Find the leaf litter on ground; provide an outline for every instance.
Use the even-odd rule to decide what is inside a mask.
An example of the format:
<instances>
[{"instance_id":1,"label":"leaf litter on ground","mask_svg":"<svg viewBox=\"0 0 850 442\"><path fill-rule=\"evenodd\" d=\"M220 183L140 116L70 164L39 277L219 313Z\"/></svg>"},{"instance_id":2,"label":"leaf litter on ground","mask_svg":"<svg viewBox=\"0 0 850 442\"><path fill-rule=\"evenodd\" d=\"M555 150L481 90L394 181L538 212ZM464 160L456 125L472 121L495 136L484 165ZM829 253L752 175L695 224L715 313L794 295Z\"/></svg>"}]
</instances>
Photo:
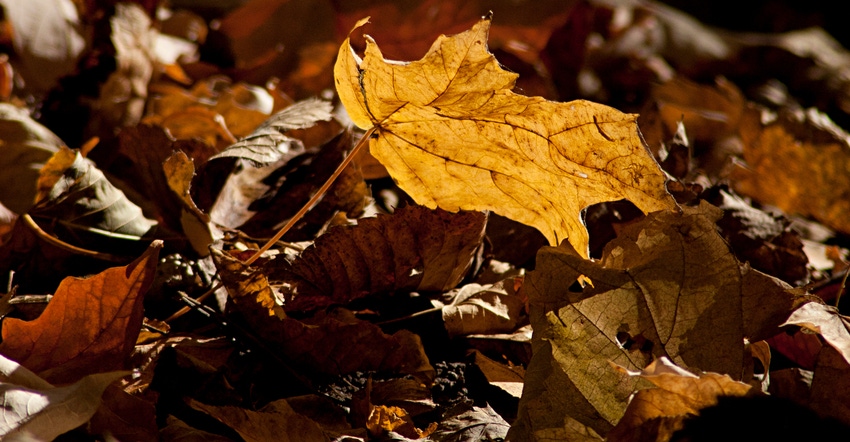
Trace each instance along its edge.
<instances>
[{"instance_id":1,"label":"leaf litter on ground","mask_svg":"<svg viewBox=\"0 0 850 442\"><path fill-rule=\"evenodd\" d=\"M186 436L268 439L252 419L285 424L275 436L298 438L285 422L305 422L317 438L471 440L484 437L512 439L667 440L677 431L689 435L735 404L753 404L737 415L797 413L800 424L828 432L849 419L841 392L848 379L846 317L805 292L807 288L836 304L844 288L840 245L848 245L840 221L840 177L826 167L846 149L840 82L825 80L845 68L844 50L818 31L755 35L719 31L663 4L586 2L494 5L496 21L479 21L478 5L422 0L413 9L437 13L405 16L404 11L328 1L305 9L303 2L253 2L227 13L218 29L186 10L153 12L155 1L108 10L88 4L77 11L89 22L103 25L84 64L45 100L40 119L88 158L158 229L133 233L134 251L78 235L115 229L98 223L56 238L61 210L37 219L28 202L19 200L0 245L10 289L4 301L4 347L17 345L7 331L21 317L50 332L67 292L57 288L62 277L92 274L131 262L153 238L164 240L164 257L145 255L158 271L146 294L135 293L134 307L149 317L123 325L123 344L107 345L128 360L108 366L142 368L138 378L109 385L94 417L77 416L75 436L142 440ZM665 360L678 364L682 379L726 377L754 396L703 401L686 392L676 393L691 407L647 416L645 397L662 394L608 364L613 359L632 374ZM280 244L253 259L262 241L272 235L309 200L317 203ZM67 365L39 364L18 349L14 359L35 365L42 375L71 382L88 375ZM792 168L758 159L766 136L797 161ZM364 48L352 27L365 14L376 17L362 60L351 50ZM353 146L358 158L325 194L316 194ZM805 267L814 252L799 242L833 250L815 269ZM421 61L387 63L376 46L393 58L417 59L439 33L461 33L439 38ZM541 382L543 371L576 387L556 392ZM596 303L607 305L571 323L561 316ZM527 409L565 399L570 403L541 412L530 426ZM795 401L802 410L765 402L756 391ZM97 211L112 205L96 196L76 199ZM578 122L563 117L564 105L588 110ZM360 174L373 153L388 168ZM348 67L333 84L334 51ZM335 85L346 108L328 112ZM583 327L597 330L586 339L563 341ZM413 204L475 210L456 215ZM528 346L527 310L535 332L530 362ZM536 227L539 243L524 225L496 216L500 213ZM137 354L128 355L129 336L138 336ZM548 336L555 352L541 352L541 337ZM553 254L572 263L569 270L552 263ZM279 122L282 114L303 122L291 127ZM522 206L553 208L540 217ZM535 259L526 248L548 242ZM802 189L798 200L775 190ZM464 57L452 52L452 45L472 48ZM445 305L451 289L465 295ZM504 185L529 184L518 194ZM494 256L516 258L505 267ZM370 135L347 127L351 119ZM809 51L811 41L828 50ZM648 186L629 190L636 179Z\"/></svg>"}]
</instances>

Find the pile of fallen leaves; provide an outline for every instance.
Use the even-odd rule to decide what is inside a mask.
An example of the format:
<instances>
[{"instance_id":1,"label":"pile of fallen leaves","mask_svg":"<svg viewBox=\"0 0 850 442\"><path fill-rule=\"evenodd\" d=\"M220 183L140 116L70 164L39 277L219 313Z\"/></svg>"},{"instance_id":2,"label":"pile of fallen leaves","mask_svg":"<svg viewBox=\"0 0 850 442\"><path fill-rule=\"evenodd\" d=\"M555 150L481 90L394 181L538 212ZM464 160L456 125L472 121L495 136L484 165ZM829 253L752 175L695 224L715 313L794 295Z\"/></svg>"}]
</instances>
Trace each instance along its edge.
<instances>
[{"instance_id":1,"label":"pile of fallen leaves","mask_svg":"<svg viewBox=\"0 0 850 442\"><path fill-rule=\"evenodd\" d=\"M503 1L356 1L0 0L0 383L0 439L11 440L475 441L480 440L658 441L827 439L850 434L850 329L845 292L850 261L850 74L850 52L824 28L830 20L789 2L754 2L747 11L760 20L709 24L667 4L641 0ZM720 19L696 8L707 21Z\"/></svg>"}]
</instances>

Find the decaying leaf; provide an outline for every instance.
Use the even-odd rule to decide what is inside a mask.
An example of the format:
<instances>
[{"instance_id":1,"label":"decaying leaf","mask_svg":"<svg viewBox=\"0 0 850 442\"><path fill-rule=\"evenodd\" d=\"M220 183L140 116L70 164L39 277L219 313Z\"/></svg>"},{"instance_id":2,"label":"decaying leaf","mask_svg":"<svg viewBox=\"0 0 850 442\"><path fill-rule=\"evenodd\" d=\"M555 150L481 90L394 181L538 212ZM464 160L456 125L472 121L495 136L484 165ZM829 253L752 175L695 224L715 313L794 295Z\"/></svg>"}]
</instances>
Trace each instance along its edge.
<instances>
[{"instance_id":1,"label":"decaying leaf","mask_svg":"<svg viewBox=\"0 0 850 442\"><path fill-rule=\"evenodd\" d=\"M370 152L386 166L393 179L420 204L450 210L490 210L539 229L553 246L567 238L581 256L588 257L588 235L579 211L595 203L627 198L645 212L678 207L665 188L665 176L642 141L635 125L636 116L588 101L557 103L538 97L526 97L512 92L517 75L503 70L486 46L490 20L482 19L468 31L451 37L441 36L421 60L407 63L385 61L375 42L368 37L363 60L354 53L347 38L341 47L335 69L337 91L353 122L361 128L375 128L370 143ZM355 30L366 22L361 19Z\"/></svg>"},{"instance_id":2,"label":"decaying leaf","mask_svg":"<svg viewBox=\"0 0 850 442\"><path fill-rule=\"evenodd\" d=\"M467 273L476 249L481 243L487 216L479 212L450 213L439 209L433 210L418 206L409 206L395 210L393 214L361 219L357 226L332 229L317 239L314 244L299 255L291 264L280 267L282 283L281 291L286 301L284 307L288 310L308 310L336 303L345 303L368 295L386 293L400 290L441 292L455 287Z\"/></svg>"},{"instance_id":3,"label":"decaying leaf","mask_svg":"<svg viewBox=\"0 0 850 442\"><path fill-rule=\"evenodd\" d=\"M655 433L658 440L669 440L675 431L682 427L682 421L689 416L698 414L700 409L716 404L720 396L743 396L749 393L753 386L732 379L728 376L715 373L703 373L697 376L672 364L666 357L661 357L639 372L634 372L617 367L621 372L647 380L657 388L640 389L631 400L623 417L608 435L607 440L616 441L650 440L649 435ZM644 439L634 438L639 433Z\"/></svg>"},{"instance_id":4,"label":"decaying leaf","mask_svg":"<svg viewBox=\"0 0 850 442\"><path fill-rule=\"evenodd\" d=\"M606 246L601 261L586 261L567 247L542 249L538 256L536 269L527 275L523 287L529 298L532 327L535 331L533 356L529 365L518 418L512 429L522 440L540 440L549 431L563 431L565 414L604 436L622 416L637 380L625 379L610 369L609 360L632 371L640 370L662 355L686 370L717 372L741 381L746 365L744 338L753 342L773 336L795 308L814 299L774 278L751 269L737 260L716 230L715 221L721 216L718 209L704 202L698 207L685 207L682 215L659 211L627 227ZM576 282L582 274L592 279L594 285L581 288Z\"/></svg>"},{"instance_id":5,"label":"decaying leaf","mask_svg":"<svg viewBox=\"0 0 850 442\"><path fill-rule=\"evenodd\" d=\"M143 255L127 266L111 268L87 279L67 278L61 283L52 300L38 318L28 322L13 318L3 320L0 353L19 362L51 382L67 382L76 380L87 374L126 368L127 360L134 346L142 323L143 311L143 297L153 280L159 251L162 247L162 241L154 241Z\"/></svg>"},{"instance_id":6,"label":"decaying leaf","mask_svg":"<svg viewBox=\"0 0 850 442\"><path fill-rule=\"evenodd\" d=\"M115 15L109 19L112 31L111 39L115 49L115 57L116 69L101 86L95 108L94 119L88 124L96 126L96 133L108 133L124 126L133 126L139 122L144 112L149 83L154 69L154 46L158 33L146 11L140 5L131 3L120 3L115 6Z\"/></svg>"},{"instance_id":7,"label":"decaying leaf","mask_svg":"<svg viewBox=\"0 0 850 442\"><path fill-rule=\"evenodd\" d=\"M61 387L55 387L38 377L26 368L0 354L0 400L4 404L0 410L0 439L11 441L51 441L60 435L85 423L93 416L101 404L101 396L106 387L116 380L129 374L126 370L94 374L83 377L73 384Z\"/></svg>"},{"instance_id":8,"label":"decaying leaf","mask_svg":"<svg viewBox=\"0 0 850 442\"><path fill-rule=\"evenodd\" d=\"M488 405L481 407L472 406L466 407L458 407L458 413L447 417L439 423L438 427L430 436L432 440L443 442L467 442L487 440L499 440L505 438L508 432L509 424Z\"/></svg>"},{"instance_id":9,"label":"decaying leaf","mask_svg":"<svg viewBox=\"0 0 850 442\"><path fill-rule=\"evenodd\" d=\"M850 233L850 219L846 215L850 210L850 200L844 197L850 190L850 146L848 134L834 123L824 114L813 108L803 112L783 112L764 124L759 112L753 111L745 115L746 120L740 129L744 147L743 158L744 162L733 170L730 177L735 190L762 203L775 205L787 213L809 216L830 227L845 233Z\"/></svg>"},{"instance_id":10,"label":"decaying leaf","mask_svg":"<svg viewBox=\"0 0 850 442\"><path fill-rule=\"evenodd\" d=\"M86 45L86 33L73 0L60 0L47 7L41 2L25 2L10 0L1 0L0 4L5 10L4 16L11 22L13 30L14 47L16 55L14 62L15 68L26 81L26 89L35 92L42 92L52 88L57 79L72 72Z\"/></svg>"}]
</instances>

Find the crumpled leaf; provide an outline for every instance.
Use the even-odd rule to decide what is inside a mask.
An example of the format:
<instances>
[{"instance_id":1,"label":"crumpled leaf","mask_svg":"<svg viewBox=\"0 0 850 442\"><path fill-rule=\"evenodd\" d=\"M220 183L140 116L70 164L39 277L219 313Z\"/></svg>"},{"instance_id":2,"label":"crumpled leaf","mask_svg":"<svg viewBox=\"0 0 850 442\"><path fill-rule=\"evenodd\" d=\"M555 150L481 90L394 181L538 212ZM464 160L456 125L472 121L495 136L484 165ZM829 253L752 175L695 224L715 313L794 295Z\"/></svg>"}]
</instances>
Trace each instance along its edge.
<instances>
[{"instance_id":1,"label":"crumpled leaf","mask_svg":"<svg viewBox=\"0 0 850 442\"><path fill-rule=\"evenodd\" d=\"M285 135L286 131L310 127L318 121L329 121L332 117L332 107L329 102L313 98L301 101L294 104L273 115L249 135L243 138L212 158L231 157L243 158L259 164L265 164L277 161L289 152L293 143L300 143L299 141Z\"/></svg>"},{"instance_id":2,"label":"crumpled leaf","mask_svg":"<svg viewBox=\"0 0 850 442\"><path fill-rule=\"evenodd\" d=\"M102 392L113 382L129 374L125 371L117 371L87 375L73 384L61 387L54 387L24 367L0 354L0 401L4 404L0 411L0 437L5 441L50 441L62 434L84 424L93 416L100 406Z\"/></svg>"},{"instance_id":3,"label":"crumpled leaf","mask_svg":"<svg viewBox=\"0 0 850 442\"><path fill-rule=\"evenodd\" d=\"M203 212L197 207L190 194L192 180L195 175L194 163L183 151L176 151L161 164L169 187L182 203L180 221L183 232L198 255L203 257L209 255L209 246L216 240L220 239L222 235L218 228L212 223L209 215Z\"/></svg>"},{"instance_id":4,"label":"crumpled leaf","mask_svg":"<svg viewBox=\"0 0 850 442\"><path fill-rule=\"evenodd\" d=\"M620 371L634 377L639 377L653 383L656 388L639 389L631 400L623 417L606 437L610 441L625 441L638 440L634 436L640 433L642 440L652 440L648 435L655 433L658 440L669 440L675 431L682 427L682 422L687 416L699 414L699 409L715 405L720 396L746 396L753 386L732 379L728 376L715 373L703 373L697 376L672 364L666 357L661 357L638 372L627 370L621 367L615 367Z\"/></svg>"},{"instance_id":5,"label":"crumpled leaf","mask_svg":"<svg viewBox=\"0 0 850 442\"><path fill-rule=\"evenodd\" d=\"M290 264L283 263L279 269L282 282L281 292L285 299L284 307L289 311L314 309L336 303L346 303L365 296L401 290L441 292L455 287L466 274L483 236L487 216L479 212L450 213L439 209L433 210L418 206L408 206L396 210L393 214L361 219L356 226L332 229L320 237Z\"/></svg>"},{"instance_id":6,"label":"crumpled leaf","mask_svg":"<svg viewBox=\"0 0 850 442\"><path fill-rule=\"evenodd\" d=\"M828 226L844 233L850 233L850 219L846 214L850 212L850 201L845 196L850 190L850 176L846 172L850 167L850 136L824 114L815 109L810 109L804 112L782 112L766 123L761 122L759 112L753 111L745 115L746 121L742 123L741 132L744 148L743 156L744 164L740 164L731 172L730 181L735 190L762 203L775 205L787 213L811 217Z\"/></svg>"},{"instance_id":7,"label":"crumpled leaf","mask_svg":"<svg viewBox=\"0 0 850 442\"><path fill-rule=\"evenodd\" d=\"M7 103L0 103L0 200L4 206L16 213L23 214L35 203L36 189L36 181L38 177L38 171L64 143L54 133L31 118L26 110Z\"/></svg>"},{"instance_id":8,"label":"crumpled leaf","mask_svg":"<svg viewBox=\"0 0 850 442\"><path fill-rule=\"evenodd\" d=\"M502 69L486 47L490 19L483 19L470 30L451 37L441 36L421 60L408 63L388 62L370 37L362 61L353 51L347 38L341 47L335 69L338 94L353 122L363 128L375 128L370 143L371 153L384 164L398 185L420 204L450 210L490 210L539 229L553 246L567 238L584 258L588 256L588 232L578 212L592 204L626 198L645 212L678 207L665 188L666 177L638 135L634 114L625 114L606 106L582 100L558 104L539 97L527 97L511 92L517 76Z\"/></svg>"},{"instance_id":9,"label":"crumpled leaf","mask_svg":"<svg viewBox=\"0 0 850 442\"><path fill-rule=\"evenodd\" d=\"M127 198L123 192L112 185L95 165L78 152L66 148L59 151L51 158L42 170L38 185L41 201L28 212L34 219L52 226L55 234L61 238L73 238L76 245L98 250L109 247L126 250L127 242L136 241L150 234L158 223L145 217L140 208Z\"/></svg>"},{"instance_id":10,"label":"crumpled leaf","mask_svg":"<svg viewBox=\"0 0 850 442\"><path fill-rule=\"evenodd\" d=\"M537 267L527 275L523 287L529 298L532 326L535 330L532 359L529 365L518 418L511 431L528 440L541 439L547 432L563 428L565 414L604 436L622 416L637 381L623 378L609 369L609 360L632 371L644 368L653 360L663 356L685 369L716 372L740 381L751 358L746 358L744 338L754 342L775 335L795 307L817 299L774 278L751 269L737 260L716 230L715 222L721 215L718 209L704 202L698 207L685 207L681 215L668 212L656 212L627 227L605 247L601 261L586 261L567 247L542 249L537 258ZM576 282L581 275L589 277L594 285L581 288Z\"/></svg>"},{"instance_id":11,"label":"crumpled leaf","mask_svg":"<svg viewBox=\"0 0 850 442\"><path fill-rule=\"evenodd\" d=\"M143 297L153 280L162 242L157 240L151 243L147 251L135 261L123 267L114 267L88 278L66 278L60 285L53 298L40 316L31 322L8 317L3 321L0 353L19 362L50 382L67 382L74 381L87 374L127 368L125 364L135 344L143 319Z\"/></svg>"},{"instance_id":12,"label":"crumpled leaf","mask_svg":"<svg viewBox=\"0 0 850 442\"><path fill-rule=\"evenodd\" d=\"M350 311L339 309L300 320L286 317L275 301L275 294L262 270L250 267L246 268L239 260L213 248L212 255L230 297L227 305L229 314L239 314L255 333L269 345L276 348L291 361L315 371L332 374L342 374L360 370L386 370L407 373L427 379L433 378L434 372L424 352L420 338L407 330L402 330L390 335L383 333L379 327L371 323L357 319Z\"/></svg>"},{"instance_id":13,"label":"crumpled leaf","mask_svg":"<svg viewBox=\"0 0 850 442\"><path fill-rule=\"evenodd\" d=\"M469 406L459 408L459 413L443 418L437 428L429 437L433 440L439 442L467 442L487 440L500 440L506 437L510 425L488 405L484 407Z\"/></svg>"},{"instance_id":14,"label":"crumpled leaf","mask_svg":"<svg viewBox=\"0 0 850 442\"><path fill-rule=\"evenodd\" d=\"M307 203L317 190L324 184L351 149L351 133L333 122L318 124L307 130L319 132L307 138L318 137L322 140L315 145L316 140L292 143L287 153L274 163L258 168L252 167L249 160L239 159L226 179L223 187L209 210L212 219L223 226L235 228L255 237L272 236ZM285 241L297 241L312 240L337 212L344 212L347 218L358 218L370 199L370 192L358 168L349 166L345 168L326 193L284 237ZM214 168L216 163L233 162L232 157L209 162Z\"/></svg>"},{"instance_id":15,"label":"crumpled leaf","mask_svg":"<svg viewBox=\"0 0 850 442\"><path fill-rule=\"evenodd\" d=\"M100 88L91 125L95 127L95 133L109 133L117 128L136 125L143 116L148 92L148 85L154 72L154 47L158 32L147 13L140 5L132 3L117 3L115 7L115 13L110 19L111 31L111 39L115 49L115 69Z\"/></svg>"},{"instance_id":16,"label":"crumpled leaf","mask_svg":"<svg viewBox=\"0 0 850 442\"><path fill-rule=\"evenodd\" d=\"M208 414L233 429L247 442L264 442L272 440L285 442L294 441L330 441L329 437L325 435L320 426L314 421L294 411L285 399L276 400L255 411L233 406L217 406L209 405L190 399L189 404L194 408Z\"/></svg>"},{"instance_id":17,"label":"crumpled leaf","mask_svg":"<svg viewBox=\"0 0 850 442\"><path fill-rule=\"evenodd\" d=\"M513 277L498 283L483 286L479 284L468 284L456 290L447 293L442 297L450 298L451 302L442 308L442 317L450 337L469 334L504 333L510 332L517 328L523 318L522 311L525 305L525 300L516 293Z\"/></svg>"},{"instance_id":18,"label":"crumpled leaf","mask_svg":"<svg viewBox=\"0 0 850 442\"><path fill-rule=\"evenodd\" d=\"M818 334L831 346L850 364L850 317L839 314L837 308L821 303L808 303L795 310L788 318L784 325L796 325Z\"/></svg>"}]
</instances>

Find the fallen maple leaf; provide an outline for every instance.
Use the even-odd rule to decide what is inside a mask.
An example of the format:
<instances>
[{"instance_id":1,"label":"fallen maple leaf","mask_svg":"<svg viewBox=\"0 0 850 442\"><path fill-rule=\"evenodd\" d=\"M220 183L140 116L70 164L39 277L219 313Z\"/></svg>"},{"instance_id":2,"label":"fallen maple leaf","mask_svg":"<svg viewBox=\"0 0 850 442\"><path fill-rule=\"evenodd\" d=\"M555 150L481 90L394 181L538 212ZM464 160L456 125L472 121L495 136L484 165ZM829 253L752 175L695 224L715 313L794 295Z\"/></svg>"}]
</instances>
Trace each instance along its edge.
<instances>
[{"instance_id":1,"label":"fallen maple leaf","mask_svg":"<svg viewBox=\"0 0 850 442\"><path fill-rule=\"evenodd\" d=\"M30 322L8 317L3 321L0 353L17 361L52 383L74 381L87 374L126 368L127 359L132 351L142 323L143 311L143 296L153 280L159 251L162 247L162 241L154 241L143 255L127 266L111 268L89 278L66 278L57 289L52 300L38 318Z\"/></svg>"},{"instance_id":2,"label":"fallen maple leaf","mask_svg":"<svg viewBox=\"0 0 850 442\"><path fill-rule=\"evenodd\" d=\"M347 38L341 47L334 70L338 94L355 125L372 130L369 141L372 154L384 164L395 181L421 205L449 210L490 210L539 229L553 246L567 238L581 256L588 257L588 233L579 212L592 204L626 198L645 212L678 207L665 188L666 178L638 134L635 114L625 114L607 106L581 100L564 103L551 102L539 97L527 97L511 92L518 75L503 70L486 46L491 19L482 19L470 30L451 37L441 36L420 61L405 63L385 61L375 42L369 36L362 61L353 51ZM366 24L364 18L354 29Z\"/></svg>"}]
</instances>

